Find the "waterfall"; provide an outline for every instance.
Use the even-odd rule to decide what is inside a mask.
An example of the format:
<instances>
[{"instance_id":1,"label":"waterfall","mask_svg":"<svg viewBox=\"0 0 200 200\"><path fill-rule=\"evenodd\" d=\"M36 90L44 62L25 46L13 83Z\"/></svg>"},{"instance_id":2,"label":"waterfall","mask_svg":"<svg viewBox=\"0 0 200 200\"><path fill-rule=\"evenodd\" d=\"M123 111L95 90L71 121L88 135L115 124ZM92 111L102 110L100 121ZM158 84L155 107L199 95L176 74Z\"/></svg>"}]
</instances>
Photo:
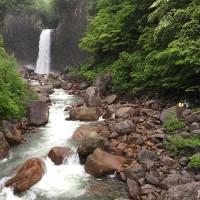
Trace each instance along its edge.
<instances>
[{"instance_id":1,"label":"waterfall","mask_svg":"<svg viewBox=\"0 0 200 200\"><path fill-rule=\"evenodd\" d=\"M35 72L39 74L49 74L50 66L50 53L51 37L51 29L43 29L40 36L39 47L39 51L36 66L36 68Z\"/></svg>"}]
</instances>

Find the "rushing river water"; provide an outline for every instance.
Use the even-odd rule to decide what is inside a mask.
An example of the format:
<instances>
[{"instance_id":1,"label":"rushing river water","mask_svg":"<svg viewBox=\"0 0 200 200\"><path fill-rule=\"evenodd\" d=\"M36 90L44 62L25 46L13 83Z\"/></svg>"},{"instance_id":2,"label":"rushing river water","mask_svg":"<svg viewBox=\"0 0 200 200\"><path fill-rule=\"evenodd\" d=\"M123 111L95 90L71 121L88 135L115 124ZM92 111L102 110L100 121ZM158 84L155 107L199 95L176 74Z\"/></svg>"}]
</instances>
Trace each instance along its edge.
<instances>
[{"instance_id":1,"label":"rushing river water","mask_svg":"<svg viewBox=\"0 0 200 200\"><path fill-rule=\"evenodd\" d=\"M0 200L113 200L117 198L124 198L128 199L127 189L125 184L115 178L114 175L103 178L96 178L86 173L84 169L84 166L79 163L78 155L75 153L67 160L61 166L55 166L47 156L50 149L56 146L63 146L71 148L76 152L76 144L71 139L74 132L81 124L86 124L85 122L75 121L66 121L65 119L69 114L63 110L66 105L71 105L77 102L81 101L81 99L67 94L62 90L58 89L51 96L52 105L50 108L50 113L49 122L46 126L38 128L35 132L24 135L31 141L28 143L19 145L12 147L10 157L0 162ZM33 157L41 157L44 161L46 165L46 172L41 181L33 186L30 190L18 196L14 195L13 194L10 188L3 187L5 182L13 172L15 172L16 168L27 160Z\"/></svg>"}]
</instances>

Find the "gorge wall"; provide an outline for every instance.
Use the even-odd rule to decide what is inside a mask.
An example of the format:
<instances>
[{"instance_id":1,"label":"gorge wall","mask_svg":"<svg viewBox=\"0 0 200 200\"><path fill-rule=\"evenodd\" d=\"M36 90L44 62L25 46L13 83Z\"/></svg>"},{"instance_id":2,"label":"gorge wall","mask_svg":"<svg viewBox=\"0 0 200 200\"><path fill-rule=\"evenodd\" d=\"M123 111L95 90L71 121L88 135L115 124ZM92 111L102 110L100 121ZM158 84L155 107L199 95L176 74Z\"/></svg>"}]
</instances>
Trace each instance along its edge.
<instances>
[{"instance_id":1,"label":"gorge wall","mask_svg":"<svg viewBox=\"0 0 200 200\"><path fill-rule=\"evenodd\" d=\"M86 29L87 23L87 14L86 7L89 0L71 0L63 12L57 28L54 29L51 34L51 70L60 71L67 67L76 65L85 60L88 56L85 52L81 51L78 47L79 40L83 35ZM39 42L40 34L44 26L42 22L38 17L33 14L21 13L10 13L5 16L3 25L0 29L0 34L2 34L4 39L4 45L6 50L9 54L13 54L21 66L31 64L35 66L37 59L39 47Z\"/></svg>"},{"instance_id":2,"label":"gorge wall","mask_svg":"<svg viewBox=\"0 0 200 200\"><path fill-rule=\"evenodd\" d=\"M51 56L51 68L53 69L57 69L62 70L67 67L76 65L83 61L87 59L88 55L77 47L80 39L83 35L86 29L87 25L87 13L86 8L88 1L89 0L73 0L69 5L62 15L62 19L59 24L59 25L52 33Z\"/></svg>"},{"instance_id":3,"label":"gorge wall","mask_svg":"<svg viewBox=\"0 0 200 200\"><path fill-rule=\"evenodd\" d=\"M16 58L20 65L24 65L31 64L35 65L37 59L38 53L38 46L40 34L42 29L43 29L43 25L41 21L34 14L30 14L23 12L21 13L9 13L5 16L2 28L1 27L0 33L2 34L4 41L4 46L6 50L6 52L10 54L14 54L15 58Z\"/></svg>"}]
</instances>

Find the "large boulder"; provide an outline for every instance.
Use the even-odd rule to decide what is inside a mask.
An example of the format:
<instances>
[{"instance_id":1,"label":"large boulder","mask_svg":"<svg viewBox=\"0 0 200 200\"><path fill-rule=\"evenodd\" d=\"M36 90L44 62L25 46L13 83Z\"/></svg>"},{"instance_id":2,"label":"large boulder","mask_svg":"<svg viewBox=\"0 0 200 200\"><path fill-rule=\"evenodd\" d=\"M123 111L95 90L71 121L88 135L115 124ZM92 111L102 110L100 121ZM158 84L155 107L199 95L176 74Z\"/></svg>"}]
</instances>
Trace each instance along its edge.
<instances>
[{"instance_id":1,"label":"large boulder","mask_svg":"<svg viewBox=\"0 0 200 200\"><path fill-rule=\"evenodd\" d=\"M52 85L54 89L55 88L60 88L62 78L61 77L59 74L52 73L51 72L48 76L47 80L48 84Z\"/></svg>"},{"instance_id":2,"label":"large boulder","mask_svg":"<svg viewBox=\"0 0 200 200\"><path fill-rule=\"evenodd\" d=\"M105 73L107 74L103 74L103 75L98 77L94 80L93 85L98 88L101 93L101 94L105 95L105 93L108 89L109 84L111 79L111 74L109 73Z\"/></svg>"},{"instance_id":3,"label":"large boulder","mask_svg":"<svg viewBox=\"0 0 200 200\"><path fill-rule=\"evenodd\" d=\"M72 88L73 86L73 84L69 82L65 81L62 81L61 84L62 89L64 90L68 90Z\"/></svg>"},{"instance_id":4,"label":"large boulder","mask_svg":"<svg viewBox=\"0 0 200 200\"><path fill-rule=\"evenodd\" d=\"M20 131L16 129L16 127L12 124L5 120L2 120L1 124L2 128L2 132L4 133L6 139L9 144L17 144L22 143L20 142L24 139L23 138Z\"/></svg>"},{"instance_id":5,"label":"large boulder","mask_svg":"<svg viewBox=\"0 0 200 200\"><path fill-rule=\"evenodd\" d=\"M41 93L52 94L54 93L54 89L52 85L41 85L40 87L40 91Z\"/></svg>"},{"instance_id":6,"label":"large boulder","mask_svg":"<svg viewBox=\"0 0 200 200\"><path fill-rule=\"evenodd\" d=\"M4 159L4 158L8 157L9 153L10 146L9 145L5 139L5 137L3 133L1 131L0 133L0 160Z\"/></svg>"},{"instance_id":7,"label":"large boulder","mask_svg":"<svg viewBox=\"0 0 200 200\"><path fill-rule=\"evenodd\" d=\"M109 105L108 105L106 110L104 114L102 116L103 119L108 119L114 117L114 115L117 109L117 106L113 104Z\"/></svg>"},{"instance_id":8,"label":"large boulder","mask_svg":"<svg viewBox=\"0 0 200 200\"><path fill-rule=\"evenodd\" d=\"M88 156L85 165L85 170L89 173L97 177L101 177L115 172L115 170L120 169L122 165L125 161L126 159L123 157L114 155L102 150L99 148L97 148L92 154Z\"/></svg>"},{"instance_id":9,"label":"large boulder","mask_svg":"<svg viewBox=\"0 0 200 200\"><path fill-rule=\"evenodd\" d=\"M29 125L39 126L44 125L48 123L49 113L49 108L47 104L41 101L31 101L28 109L28 119Z\"/></svg>"},{"instance_id":10,"label":"large boulder","mask_svg":"<svg viewBox=\"0 0 200 200\"><path fill-rule=\"evenodd\" d=\"M160 198L163 200L194 200L198 200L200 195L199 193L200 189L200 183L198 182L193 182L185 184L175 186L170 188L163 197Z\"/></svg>"},{"instance_id":11,"label":"large boulder","mask_svg":"<svg viewBox=\"0 0 200 200\"><path fill-rule=\"evenodd\" d=\"M174 106L163 110L160 115L160 119L163 123L164 122L168 119L169 115L171 115L175 116L176 114L176 107Z\"/></svg>"},{"instance_id":12,"label":"large boulder","mask_svg":"<svg viewBox=\"0 0 200 200\"><path fill-rule=\"evenodd\" d=\"M43 161L41 159L37 158L32 158L28 160L20 167L19 168L15 176L10 179L5 183L5 187L9 187L13 188L14 193L20 193L24 192L39 181L40 181L45 171L45 165Z\"/></svg>"},{"instance_id":13,"label":"large boulder","mask_svg":"<svg viewBox=\"0 0 200 200\"><path fill-rule=\"evenodd\" d=\"M167 121L167 119L170 119L168 118L173 117L182 118L183 112L184 114L185 108L183 107L174 106L163 110L160 115L160 120L163 122Z\"/></svg>"},{"instance_id":14,"label":"large boulder","mask_svg":"<svg viewBox=\"0 0 200 200\"><path fill-rule=\"evenodd\" d=\"M69 154L71 150L71 149L64 147L55 147L53 148L49 151L48 156L52 161L53 162L57 165L58 165L62 164L65 157L69 156Z\"/></svg>"},{"instance_id":15,"label":"large boulder","mask_svg":"<svg viewBox=\"0 0 200 200\"><path fill-rule=\"evenodd\" d=\"M137 166L133 168L126 168L124 171L124 172L126 179L129 179L137 181L142 178L144 178L146 174L146 170L145 167L139 166L137 168Z\"/></svg>"},{"instance_id":16,"label":"large boulder","mask_svg":"<svg viewBox=\"0 0 200 200\"><path fill-rule=\"evenodd\" d=\"M145 163L149 161L147 160L153 161L157 161L159 159L155 152L148 150L144 149L143 151L143 149L139 151L137 155L137 158L140 163L145 164L147 164Z\"/></svg>"},{"instance_id":17,"label":"large boulder","mask_svg":"<svg viewBox=\"0 0 200 200\"><path fill-rule=\"evenodd\" d=\"M97 128L95 127L90 126L86 125L82 125L78 128L77 128L72 137L73 140L78 141L82 141L84 138L89 137L93 137L97 136Z\"/></svg>"},{"instance_id":18,"label":"large boulder","mask_svg":"<svg viewBox=\"0 0 200 200\"><path fill-rule=\"evenodd\" d=\"M138 199L138 197L141 193L141 189L139 185L136 181L129 179L127 179L127 183L130 196L134 199Z\"/></svg>"},{"instance_id":19,"label":"large boulder","mask_svg":"<svg viewBox=\"0 0 200 200\"><path fill-rule=\"evenodd\" d=\"M87 138L89 137L83 139L79 145L77 151L81 160L85 160L90 154L92 154L95 149L99 147L99 148L104 149L108 144L107 138L106 140L105 138L100 136L95 136L97 137L91 137Z\"/></svg>"},{"instance_id":20,"label":"large boulder","mask_svg":"<svg viewBox=\"0 0 200 200\"><path fill-rule=\"evenodd\" d=\"M69 112L70 119L72 120L89 121L97 121L99 119L100 115L99 110L97 108L93 107L74 107L76 108L72 108Z\"/></svg>"},{"instance_id":21,"label":"large boulder","mask_svg":"<svg viewBox=\"0 0 200 200\"><path fill-rule=\"evenodd\" d=\"M136 131L136 125L131 122L130 120L126 120L126 121L121 122L115 125L114 130L116 132L120 135L121 135L129 134Z\"/></svg>"},{"instance_id":22,"label":"large boulder","mask_svg":"<svg viewBox=\"0 0 200 200\"><path fill-rule=\"evenodd\" d=\"M112 95L107 96L105 100L106 100L106 103L110 105L111 104L115 103L116 99L117 99L117 95L114 94Z\"/></svg>"},{"instance_id":23,"label":"large boulder","mask_svg":"<svg viewBox=\"0 0 200 200\"><path fill-rule=\"evenodd\" d=\"M182 114L185 121L187 121L189 123L198 122L198 115L197 115L190 110L191 109L188 109L184 110L183 114Z\"/></svg>"},{"instance_id":24,"label":"large boulder","mask_svg":"<svg viewBox=\"0 0 200 200\"><path fill-rule=\"evenodd\" d=\"M92 107L99 106L101 103L101 98L99 90L97 87L90 87L86 89L85 98L85 100L86 106L90 106Z\"/></svg>"},{"instance_id":25,"label":"large boulder","mask_svg":"<svg viewBox=\"0 0 200 200\"><path fill-rule=\"evenodd\" d=\"M139 115L139 113L137 109L133 109L132 107L121 107L123 108L119 108L116 112L116 118L126 118L135 116Z\"/></svg>"},{"instance_id":26,"label":"large boulder","mask_svg":"<svg viewBox=\"0 0 200 200\"><path fill-rule=\"evenodd\" d=\"M43 102L46 103L50 103L51 101L48 95L46 95L43 93L38 93L38 99Z\"/></svg>"}]
</instances>

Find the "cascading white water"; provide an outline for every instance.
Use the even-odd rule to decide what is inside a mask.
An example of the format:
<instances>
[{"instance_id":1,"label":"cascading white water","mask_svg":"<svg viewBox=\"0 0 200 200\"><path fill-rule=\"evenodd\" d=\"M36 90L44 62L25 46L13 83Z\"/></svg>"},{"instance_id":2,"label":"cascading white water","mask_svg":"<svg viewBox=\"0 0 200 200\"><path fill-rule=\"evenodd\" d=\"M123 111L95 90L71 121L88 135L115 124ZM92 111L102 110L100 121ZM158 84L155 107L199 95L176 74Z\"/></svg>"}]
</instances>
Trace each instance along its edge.
<instances>
[{"instance_id":1,"label":"cascading white water","mask_svg":"<svg viewBox=\"0 0 200 200\"><path fill-rule=\"evenodd\" d=\"M81 99L67 94L61 89L56 89L54 94L50 95L51 101L49 122L46 126L37 128L36 132L23 135L31 142L20 145L12 146L10 157L1 162L0 163L0 200L95 200L112 200L116 198L123 197L128 199L124 183L118 182L112 177L96 178L86 173L84 166L80 164L78 155L76 150L77 144L71 139L74 132L80 125L87 124L86 122L74 121L68 121L64 119L69 116L68 112L64 111L65 105L72 105L81 101ZM16 170L16 168L27 160L33 157L40 157L45 162L46 168L46 172L40 181L29 189L29 190L20 195L14 195L11 188L4 187L4 184ZM62 165L56 165L47 157L49 150L56 146L61 146L70 148L71 150L70 156L64 160Z\"/></svg>"},{"instance_id":2,"label":"cascading white water","mask_svg":"<svg viewBox=\"0 0 200 200\"><path fill-rule=\"evenodd\" d=\"M39 51L36 65L36 69L35 72L39 74L49 74L50 68L50 55L51 37L51 29L43 29L40 36L39 47Z\"/></svg>"}]
</instances>

